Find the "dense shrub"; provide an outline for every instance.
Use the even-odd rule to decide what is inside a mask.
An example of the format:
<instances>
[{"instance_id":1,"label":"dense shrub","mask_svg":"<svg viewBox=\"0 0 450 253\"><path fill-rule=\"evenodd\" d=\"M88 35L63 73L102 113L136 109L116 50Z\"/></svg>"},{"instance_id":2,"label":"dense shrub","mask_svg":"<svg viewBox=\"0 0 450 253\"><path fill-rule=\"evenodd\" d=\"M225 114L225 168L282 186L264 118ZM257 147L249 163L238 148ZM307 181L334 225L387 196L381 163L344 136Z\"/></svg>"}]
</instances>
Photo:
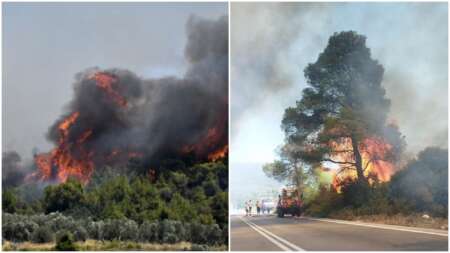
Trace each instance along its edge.
<instances>
[{"instance_id":1,"label":"dense shrub","mask_svg":"<svg viewBox=\"0 0 450 253\"><path fill-rule=\"evenodd\" d=\"M222 236L222 232L220 228L217 224L213 224L213 225L207 227L207 240L212 244L220 244Z\"/></svg>"},{"instance_id":2,"label":"dense shrub","mask_svg":"<svg viewBox=\"0 0 450 253\"><path fill-rule=\"evenodd\" d=\"M103 240L104 238L104 231L105 223L102 221L98 221L96 222L92 221L88 223L87 228L88 234L90 238L97 240Z\"/></svg>"},{"instance_id":3,"label":"dense shrub","mask_svg":"<svg viewBox=\"0 0 450 253\"><path fill-rule=\"evenodd\" d=\"M47 213L58 211L64 211L81 205L84 200L84 194L83 187L80 182L74 179L70 178L64 183L57 185L52 185L48 186L45 190L45 194L44 198L45 208Z\"/></svg>"},{"instance_id":4,"label":"dense shrub","mask_svg":"<svg viewBox=\"0 0 450 253\"><path fill-rule=\"evenodd\" d=\"M342 193L343 200L343 204L346 206L351 206L357 208L362 206L367 203L368 198L369 200L370 194L370 185L364 182L354 179L350 179L346 180L340 184L340 188Z\"/></svg>"},{"instance_id":5,"label":"dense shrub","mask_svg":"<svg viewBox=\"0 0 450 253\"><path fill-rule=\"evenodd\" d=\"M64 231L57 235L57 239L56 243L55 250L62 251L75 251L76 249L75 243L74 242L74 238L71 232Z\"/></svg>"},{"instance_id":6,"label":"dense shrub","mask_svg":"<svg viewBox=\"0 0 450 253\"><path fill-rule=\"evenodd\" d=\"M16 242L20 242L24 241L31 240L31 235L34 231L38 229L39 225L31 219L28 219L28 216L20 215L13 214L3 213L2 218L2 235L4 239Z\"/></svg>"},{"instance_id":7,"label":"dense shrub","mask_svg":"<svg viewBox=\"0 0 450 253\"><path fill-rule=\"evenodd\" d=\"M321 186L315 198L313 198L310 202L305 204L304 208L305 214L320 217L326 217L332 212L337 209L342 208L343 204L342 198L341 194L337 193L336 190L331 187Z\"/></svg>"},{"instance_id":8,"label":"dense shrub","mask_svg":"<svg viewBox=\"0 0 450 253\"><path fill-rule=\"evenodd\" d=\"M74 240L77 241L86 241L86 240L88 237L88 233L86 229L80 226L76 226L74 230L73 231Z\"/></svg>"},{"instance_id":9,"label":"dense shrub","mask_svg":"<svg viewBox=\"0 0 450 253\"><path fill-rule=\"evenodd\" d=\"M208 243L207 242L207 229L206 231L207 226L197 223L193 223L190 227L191 240L193 243L202 244Z\"/></svg>"},{"instance_id":10,"label":"dense shrub","mask_svg":"<svg viewBox=\"0 0 450 253\"><path fill-rule=\"evenodd\" d=\"M16 209L17 203L17 199L15 195L12 190L4 190L2 194L2 207L5 212L7 212L11 213L15 212L17 208Z\"/></svg>"},{"instance_id":11,"label":"dense shrub","mask_svg":"<svg viewBox=\"0 0 450 253\"><path fill-rule=\"evenodd\" d=\"M35 243L45 243L50 242L54 240L53 235L53 234L50 228L46 226L42 226L38 228L31 234L31 241Z\"/></svg>"},{"instance_id":12,"label":"dense shrub","mask_svg":"<svg viewBox=\"0 0 450 253\"><path fill-rule=\"evenodd\" d=\"M120 240L125 240L138 241L139 232L139 228L136 222L132 220L127 220L121 220L119 221L120 231Z\"/></svg>"},{"instance_id":13,"label":"dense shrub","mask_svg":"<svg viewBox=\"0 0 450 253\"><path fill-rule=\"evenodd\" d=\"M35 232L38 227L45 227L53 236L60 231L71 232L74 241L82 241L87 239L104 240L120 240L173 243L183 241L216 244L227 240L223 238L218 238L217 234L225 235L224 230L228 222L228 200L227 191L228 185L227 174L228 166L221 161L210 163L187 165L183 161L171 160L160 163L160 168L154 168L154 173L149 177L148 167L143 168L142 162L136 161L129 164L134 168L96 170L92 179L86 186L72 178L61 184L48 186L44 189L34 186L33 194L28 194L26 202L21 193L26 191L15 188L8 192L3 191L3 239L14 241L39 240L38 235L44 231Z\"/></svg>"},{"instance_id":14,"label":"dense shrub","mask_svg":"<svg viewBox=\"0 0 450 253\"><path fill-rule=\"evenodd\" d=\"M191 251L208 251L208 247L206 245L194 244L191 247Z\"/></svg>"},{"instance_id":15,"label":"dense shrub","mask_svg":"<svg viewBox=\"0 0 450 253\"><path fill-rule=\"evenodd\" d=\"M60 213L53 213L46 215L33 215L31 216L3 213L3 239L16 242L31 241L39 243L52 241L55 237L60 238L54 234L70 233L71 240L76 241L84 241L88 239L118 241L124 240L138 242L165 243L175 243L183 241L199 244L219 245L227 242L227 238L228 232L225 226L222 230L218 224L206 225L198 223L184 223L179 221L169 220L165 220L152 222L146 221L140 225L133 220L125 219L121 219L98 221L74 219L70 217L66 217Z\"/></svg>"},{"instance_id":16,"label":"dense shrub","mask_svg":"<svg viewBox=\"0 0 450 253\"><path fill-rule=\"evenodd\" d=\"M163 220L160 224L159 226L160 230L159 232L160 236L160 241L164 243L175 243L179 241L179 240L175 226L175 222L170 220Z\"/></svg>"},{"instance_id":17,"label":"dense shrub","mask_svg":"<svg viewBox=\"0 0 450 253\"><path fill-rule=\"evenodd\" d=\"M146 221L140 226L139 231L139 240L142 242L157 242L159 238L159 227L157 222L151 223L147 221Z\"/></svg>"}]
</instances>

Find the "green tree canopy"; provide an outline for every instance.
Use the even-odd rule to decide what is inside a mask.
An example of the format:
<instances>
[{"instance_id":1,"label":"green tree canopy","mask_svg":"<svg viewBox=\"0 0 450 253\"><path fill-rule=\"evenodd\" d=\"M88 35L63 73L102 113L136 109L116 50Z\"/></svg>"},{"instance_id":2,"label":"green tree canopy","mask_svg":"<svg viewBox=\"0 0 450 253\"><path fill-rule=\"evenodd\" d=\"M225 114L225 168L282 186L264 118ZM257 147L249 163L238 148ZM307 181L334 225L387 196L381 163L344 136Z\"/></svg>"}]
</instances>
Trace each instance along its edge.
<instances>
[{"instance_id":1,"label":"green tree canopy","mask_svg":"<svg viewBox=\"0 0 450 253\"><path fill-rule=\"evenodd\" d=\"M81 183L75 179L69 178L65 183L57 185L53 185L49 186L45 189L45 194L44 198L45 208L47 213L58 211L62 212L63 211L82 205L84 201L84 192L83 187Z\"/></svg>"}]
</instances>

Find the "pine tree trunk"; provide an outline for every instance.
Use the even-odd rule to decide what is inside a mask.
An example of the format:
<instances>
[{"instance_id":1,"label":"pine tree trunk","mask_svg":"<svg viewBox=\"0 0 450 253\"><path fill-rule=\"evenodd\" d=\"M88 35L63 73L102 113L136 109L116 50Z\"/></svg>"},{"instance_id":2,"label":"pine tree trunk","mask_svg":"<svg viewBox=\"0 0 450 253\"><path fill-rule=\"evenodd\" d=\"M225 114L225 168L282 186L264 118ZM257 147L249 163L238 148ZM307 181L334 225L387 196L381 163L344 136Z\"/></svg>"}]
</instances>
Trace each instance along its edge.
<instances>
[{"instance_id":1,"label":"pine tree trunk","mask_svg":"<svg viewBox=\"0 0 450 253\"><path fill-rule=\"evenodd\" d=\"M368 184L368 180L367 179L364 175L361 153L360 153L358 145L359 144L355 136L352 136L351 139L352 143L352 147L355 160L355 166L356 168L358 181L364 183Z\"/></svg>"}]
</instances>

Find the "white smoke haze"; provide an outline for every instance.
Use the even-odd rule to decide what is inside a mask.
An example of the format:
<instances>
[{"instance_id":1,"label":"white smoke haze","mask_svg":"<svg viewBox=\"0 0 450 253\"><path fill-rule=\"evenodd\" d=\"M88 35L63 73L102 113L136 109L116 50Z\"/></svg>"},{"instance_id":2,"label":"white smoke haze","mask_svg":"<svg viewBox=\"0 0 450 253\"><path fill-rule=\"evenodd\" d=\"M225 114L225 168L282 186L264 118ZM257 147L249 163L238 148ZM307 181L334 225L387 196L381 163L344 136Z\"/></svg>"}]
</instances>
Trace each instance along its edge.
<instances>
[{"instance_id":1,"label":"white smoke haze","mask_svg":"<svg viewBox=\"0 0 450 253\"><path fill-rule=\"evenodd\" d=\"M330 36L335 32L353 30L368 37L367 43L372 52L372 57L378 60L385 68L383 84L391 101L389 120L399 125L401 131L406 137L408 151L416 153L426 147L432 145L447 147L447 82L448 78L447 67L447 3L441 3L320 3L233 3L231 7L231 92L232 138L238 146L236 137L245 123L268 112L262 109L276 108L280 120L284 109L292 105L301 98L301 92L306 83L302 72L308 63L315 61L326 45ZM279 119L275 124L280 125Z\"/></svg>"},{"instance_id":2,"label":"white smoke haze","mask_svg":"<svg viewBox=\"0 0 450 253\"><path fill-rule=\"evenodd\" d=\"M284 136L280 127L282 117L285 109L301 99L301 91L307 86L303 71L307 64L314 62L327 45L329 37L336 32L352 30L367 37L367 46L371 49L372 57L380 62L385 70L382 84L391 103L388 121L397 124L406 141L405 156L410 157L429 146L448 147L448 22L447 3L231 3L230 69L231 85L231 144L230 169L231 199L236 207L240 203L234 203L236 198L243 199L242 194L251 195L264 190L259 181L252 181L255 186L250 194L233 182L235 176L244 177L261 170L261 165L274 160L276 147L283 143ZM245 182L251 180L251 176L234 181ZM245 174L240 170L252 170Z\"/></svg>"}]
</instances>

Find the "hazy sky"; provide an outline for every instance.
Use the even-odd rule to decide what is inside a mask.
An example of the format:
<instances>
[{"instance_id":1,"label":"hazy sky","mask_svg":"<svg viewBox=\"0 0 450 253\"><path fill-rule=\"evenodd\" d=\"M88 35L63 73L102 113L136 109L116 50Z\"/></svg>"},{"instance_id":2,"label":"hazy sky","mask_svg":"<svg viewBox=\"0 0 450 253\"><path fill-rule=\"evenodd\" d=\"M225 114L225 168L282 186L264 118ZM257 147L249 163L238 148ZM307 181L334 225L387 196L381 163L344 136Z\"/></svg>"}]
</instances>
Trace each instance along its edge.
<instances>
[{"instance_id":1,"label":"hazy sky","mask_svg":"<svg viewBox=\"0 0 450 253\"><path fill-rule=\"evenodd\" d=\"M186 41L185 24L190 15L197 15L201 17L215 19L228 13L227 3L3 3L3 85L2 120L3 150L16 150L23 156L31 157L31 151L35 147L44 152L51 146L45 138L49 126L56 120L72 97L72 84L76 73L93 66L104 68L116 67L128 69L145 78L172 75L181 76L185 70L184 48Z\"/></svg>"},{"instance_id":2,"label":"hazy sky","mask_svg":"<svg viewBox=\"0 0 450 253\"><path fill-rule=\"evenodd\" d=\"M371 49L372 57L378 60L385 68L383 84L391 101L389 120L396 123L406 138L408 152L415 154L431 144L447 148L448 108L448 50L447 3L439 3L286 3L282 4L270 3L231 3L231 10L231 122L230 167L231 199L239 197L244 194L238 185L251 180L255 192L262 191L260 186L263 181L253 180L255 173L261 174L261 164L273 161L276 157L275 148L282 143L284 136L280 128L281 120L285 109L301 99L301 92L306 83L303 72L307 64L314 62L326 46L329 38L335 32L353 30L367 37L367 46Z\"/></svg>"}]
</instances>

